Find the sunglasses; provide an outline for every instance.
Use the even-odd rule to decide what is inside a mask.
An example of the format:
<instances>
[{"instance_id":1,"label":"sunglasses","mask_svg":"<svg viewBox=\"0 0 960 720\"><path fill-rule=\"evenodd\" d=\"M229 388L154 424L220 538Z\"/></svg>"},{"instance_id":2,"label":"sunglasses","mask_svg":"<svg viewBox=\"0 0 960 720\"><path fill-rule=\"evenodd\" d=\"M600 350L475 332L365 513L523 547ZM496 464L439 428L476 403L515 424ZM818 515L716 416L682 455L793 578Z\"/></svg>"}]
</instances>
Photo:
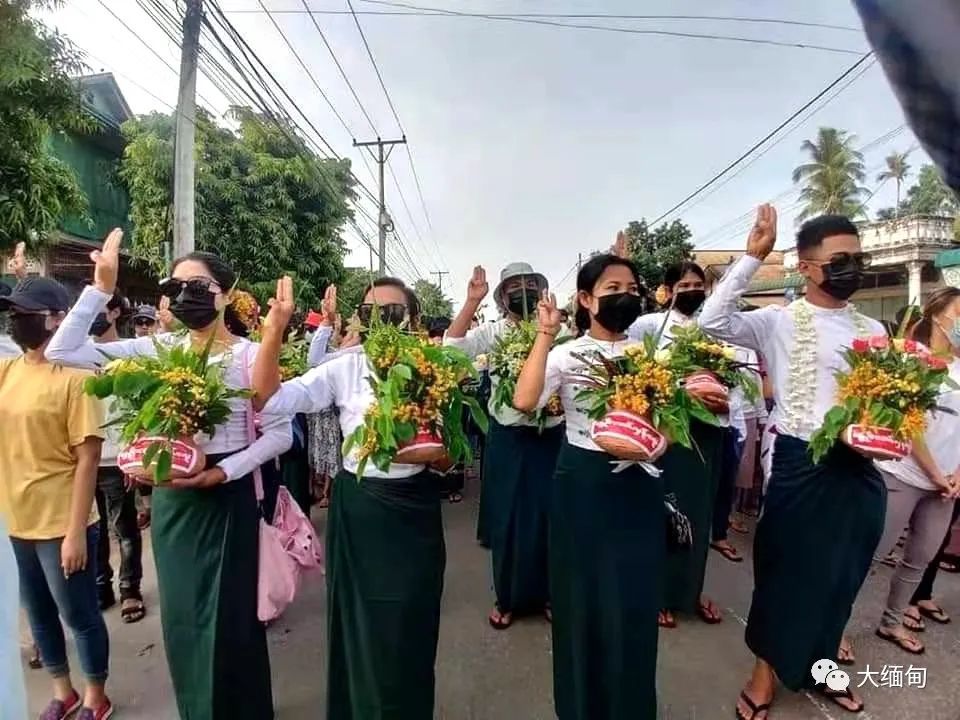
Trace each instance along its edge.
<instances>
[{"instance_id":1,"label":"sunglasses","mask_svg":"<svg viewBox=\"0 0 960 720\"><path fill-rule=\"evenodd\" d=\"M865 270L871 266L872 262L872 255L866 252L848 253L843 252L832 255L828 260L822 261L815 261L811 260L805 261L810 264L822 267L827 266L837 270L845 269L854 266L860 270Z\"/></svg>"},{"instance_id":2,"label":"sunglasses","mask_svg":"<svg viewBox=\"0 0 960 720\"><path fill-rule=\"evenodd\" d=\"M201 296L207 293L216 293L222 291L218 283L211 278L205 277L197 277L183 280L173 278L165 280L161 282L159 288L161 295L173 299L185 292L190 295Z\"/></svg>"},{"instance_id":3,"label":"sunglasses","mask_svg":"<svg viewBox=\"0 0 960 720\"><path fill-rule=\"evenodd\" d=\"M400 324L407 318L408 310L406 305L398 303L390 303L383 305L379 305L364 303L358 307L357 315L362 325L369 326L374 314L375 309L379 309L381 321L386 324Z\"/></svg>"},{"instance_id":4,"label":"sunglasses","mask_svg":"<svg viewBox=\"0 0 960 720\"><path fill-rule=\"evenodd\" d=\"M154 326L156 321L148 318L138 318L134 320L134 326Z\"/></svg>"}]
</instances>

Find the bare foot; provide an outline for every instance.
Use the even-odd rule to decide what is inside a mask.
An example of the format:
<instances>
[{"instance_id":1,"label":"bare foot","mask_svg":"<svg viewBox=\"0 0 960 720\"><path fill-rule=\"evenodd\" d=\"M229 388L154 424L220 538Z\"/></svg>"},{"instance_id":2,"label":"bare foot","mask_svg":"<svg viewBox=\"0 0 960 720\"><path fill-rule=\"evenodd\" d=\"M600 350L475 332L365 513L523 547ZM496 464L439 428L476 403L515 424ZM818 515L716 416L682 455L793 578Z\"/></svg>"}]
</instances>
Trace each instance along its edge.
<instances>
[{"instance_id":1,"label":"bare foot","mask_svg":"<svg viewBox=\"0 0 960 720\"><path fill-rule=\"evenodd\" d=\"M841 641L840 645L837 652L837 660L840 664L847 665L853 665L856 661L855 655L850 641L844 636Z\"/></svg>"}]
</instances>

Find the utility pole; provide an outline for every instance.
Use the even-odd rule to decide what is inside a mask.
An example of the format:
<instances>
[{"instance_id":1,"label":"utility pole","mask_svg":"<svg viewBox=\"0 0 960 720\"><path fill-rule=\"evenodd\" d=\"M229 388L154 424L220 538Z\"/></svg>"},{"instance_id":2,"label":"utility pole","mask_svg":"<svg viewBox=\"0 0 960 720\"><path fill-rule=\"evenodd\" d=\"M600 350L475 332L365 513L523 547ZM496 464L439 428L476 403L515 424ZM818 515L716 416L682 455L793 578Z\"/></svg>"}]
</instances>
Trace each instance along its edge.
<instances>
[{"instance_id":1,"label":"utility pole","mask_svg":"<svg viewBox=\"0 0 960 720\"><path fill-rule=\"evenodd\" d=\"M434 271L430 274L436 275L438 278L438 288L442 296L442 289L443 276L451 274L448 271Z\"/></svg>"},{"instance_id":2,"label":"utility pole","mask_svg":"<svg viewBox=\"0 0 960 720\"><path fill-rule=\"evenodd\" d=\"M179 257L195 249L194 217L195 197L195 156L196 79L202 14L202 0L186 0L182 28L183 34L179 89L175 126L174 201L173 258Z\"/></svg>"},{"instance_id":3,"label":"utility pole","mask_svg":"<svg viewBox=\"0 0 960 720\"><path fill-rule=\"evenodd\" d=\"M378 137L375 141L358 142L354 139L353 143L354 147L368 148L377 147L377 152L369 150L373 159L377 162L379 171L379 272L381 276L386 275L386 233L393 230L393 223L386 210L385 202L384 175L385 164L389 158L394 146L406 144L406 139L404 135L401 139L385 141Z\"/></svg>"}]
</instances>

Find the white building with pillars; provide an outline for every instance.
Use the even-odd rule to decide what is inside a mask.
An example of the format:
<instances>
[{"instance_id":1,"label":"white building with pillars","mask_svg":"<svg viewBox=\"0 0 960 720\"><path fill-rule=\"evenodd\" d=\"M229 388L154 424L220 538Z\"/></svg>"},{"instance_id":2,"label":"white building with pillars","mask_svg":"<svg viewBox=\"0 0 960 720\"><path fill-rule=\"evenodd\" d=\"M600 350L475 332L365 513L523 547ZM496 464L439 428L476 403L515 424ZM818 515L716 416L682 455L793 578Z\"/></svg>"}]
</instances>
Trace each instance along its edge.
<instances>
[{"instance_id":1,"label":"white building with pillars","mask_svg":"<svg viewBox=\"0 0 960 720\"><path fill-rule=\"evenodd\" d=\"M871 254L873 262L863 288L854 295L853 300L862 312L879 320L893 320L897 311L907 303L921 304L928 293L944 285L940 272L935 265L936 258L944 251L960 247L955 236L955 219L950 217L911 215L892 220L867 223L859 225L863 250ZM797 266L796 248L784 252L784 267L788 274L795 271Z\"/></svg>"}]
</instances>

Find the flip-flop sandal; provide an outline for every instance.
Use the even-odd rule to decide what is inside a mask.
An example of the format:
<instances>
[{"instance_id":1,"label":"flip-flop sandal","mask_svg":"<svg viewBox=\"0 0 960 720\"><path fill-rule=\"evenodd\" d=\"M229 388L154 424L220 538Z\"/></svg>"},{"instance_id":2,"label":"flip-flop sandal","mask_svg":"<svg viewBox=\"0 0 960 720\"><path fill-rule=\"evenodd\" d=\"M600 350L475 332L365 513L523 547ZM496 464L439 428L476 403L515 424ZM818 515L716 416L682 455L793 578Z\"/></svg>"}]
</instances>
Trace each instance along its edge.
<instances>
[{"instance_id":1,"label":"flip-flop sandal","mask_svg":"<svg viewBox=\"0 0 960 720\"><path fill-rule=\"evenodd\" d=\"M702 620L707 624L712 625L721 623L723 619L720 609L714 603L710 603L706 604L698 604L697 613ZM710 611L715 611L715 615Z\"/></svg>"},{"instance_id":2,"label":"flip-flop sandal","mask_svg":"<svg viewBox=\"0 0 960 720\"><path fill-rule=\"evenodd\" d=\"M879 562L884 565L892 568L896 568L900 561L899 557L896 553L892 552Z\"/></svg>"},{"instance_id":3,"label":"flip-flop sandal","mask_svg":"<svg viewBox=\"0 0 960 720\"><path fill-rule=\"evenodd\" d=\"M942 607L937 606L934 610L921 606L919 606L919 611L922 616L941 624L949 624L951 621L951 617L944 611Z\"/></svg>"},{"instance_id":4,"label":"flip-flop sandal","mask_svg":"<svg viewBox=\"0 0 960 720\"><path fill-rule=\"evenodd\" d=\"M124 623L131 624L141 621L146 615L146 609L142 599L134 598L129 598L121 602L121 618ZM135 604L124 604L126 603L137 603Z\"/></svg>"},{"instance_id":5,"label":"flip-flop sandal","mask_svg":"<svg viewBox=\"0 0 960 720\"><path fill-rule=\"evenodd\" d=\"M768 713L771 708L771 703L759 704L755 703L746 693L746 691L742 691L739 698L745 702L748 706L750 710L750 715L746 717L737 707L735 710L737 720L755 720L758 714L763 713Z\"/></svg>"},{"instance_id":6,"label":"flip-flop sandal","mask_svg":"<svg viewBox=\"0 0 960 720\"><path fill-rule=\"evenodd\" d=\"M915 633L921 633L925 631L926 627L921 617L916 617L907 613L903 613L902 625L908 630Z\"/></svg>"},{"instance_id":7,"label":"flip-flop sandal","mask_svg":"<svg viewBox=\"0 0 960 720\"><path fill-rule=\"evenodd\" d=\"M456 492L450 494L448 498L449 503L456 504L462 502L463 498L462 494Z\"/></svg>"},{"instance_id":8,"label":"flip-flop sandal","mask_svg":"<svg viewBox=\"0 0 960 720\"><path fill-rule=\"evenodd\" d=\"M668 618L666 611L661 611L658 615L658 626L667 629L674 629L678 626L676 620L672 613L670 613Z\"/></svg>"},{"instance_id":9,"label":"flip-flop sandal","mask_svg":"<svg viewBox=\"0 0 960 720\"><path fill-rule=\"evenodd\" d=\"M739 554L735 548L727 546L720 545L716 543L711 543L710 547L720 553L727 560L735 563L739 563L743 561L743 557Z\"/></svg>"},{"instance_id":10,"label":"flip-flop sandal","mask_svg":"<svg viewBox=\"0 0 960 720\"><path fill-rule=\"evenodd\" d=\"M41 669L43 666L38 647L34 646L32 650L32 654L28 660L28 665L30 669Z\"/></svg>"},{"instance_id":11,"label":"flip-flop sandal","mask_svg":"<svg viewBox=\"0 0 960 720\"><path fill-rule=\"evenodd\" d=\"M939 569L945 572L952 573L960 573L960 564L951 560L941 560L939 563Z\"/></svg>"},{"instance_id":12,"label":"flip-flop sandal","mask_svg":"<svg viewBox=\"0 0 960 720\"><path fill-rule=\"evenodd\" d=\"M891 632L878 628L874 633L881 639L898 646L903 650L913 655L923 655L925 652L925 647L917 639L913 639L919 644L919 648L913 647L908 644L909 640L905 637L899 636Z\"/></svg>"},{"instance_id":13,"label":"flip-flop sandal","mask_svg":"<svg viewBox=\"0 0 960 720\"><path fill-rule=\"evenodd\" d=\"M815 689L820 695L829 700L842 709L853 714L858 714L863 712L865 704L861 701L856 709L851 709L839 701L842 699L847 699L853 702L854 698L852 692L849 688L843 691L834 691L825 686L817 686Z\"/></svg>"},{"instance_id":14,"label":"flip-flop sandal","mask_svg":"<svg viewBox=\"0 0 960 720\"><path fill-rule=\"evenodd\" d=\"M844 647L841 645L837 652L837 658L836 660L839 665L846 666L852 666L856 664L856 657L852 647ZM841 653L845 653L848 656L844 658L841 657Z\"/></svg>"},{"instance_id":15,"label":"flip-flop sandal","mask_svg":"<svg viewBox=\"0 0 960 720\"><path fill-rule=\"evenodd\" d=\"M488 621L492 628L499 631L505 630L513 624L513 618L511 613L503 613L499 608L495 608L494 612L488 616Z\"/></svg>"}]
</instances>

